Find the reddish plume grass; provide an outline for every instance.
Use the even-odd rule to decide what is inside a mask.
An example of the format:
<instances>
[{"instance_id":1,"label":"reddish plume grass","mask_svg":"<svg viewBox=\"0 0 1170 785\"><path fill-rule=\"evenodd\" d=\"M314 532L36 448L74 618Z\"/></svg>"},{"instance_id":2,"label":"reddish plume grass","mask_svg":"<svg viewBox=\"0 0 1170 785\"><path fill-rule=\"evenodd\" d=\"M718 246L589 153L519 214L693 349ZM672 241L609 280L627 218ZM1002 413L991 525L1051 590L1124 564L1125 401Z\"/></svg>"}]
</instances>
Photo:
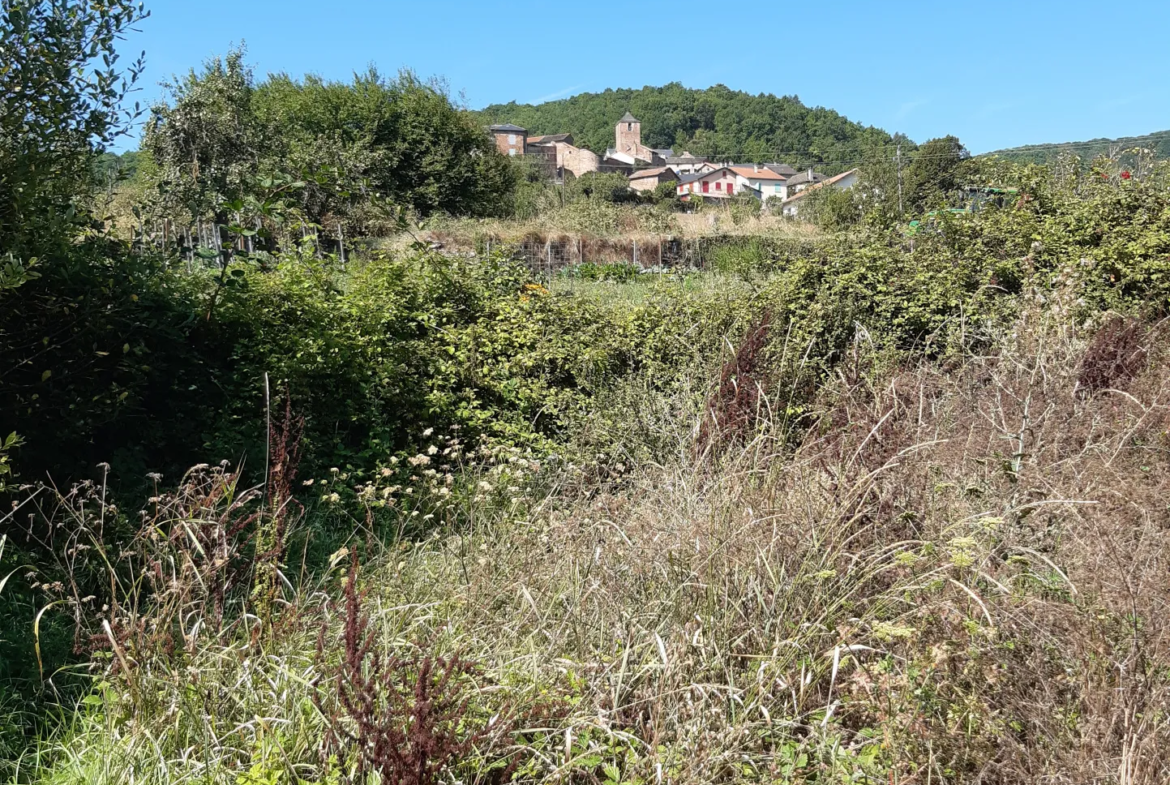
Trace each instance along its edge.
<instances>
[{"instance_id":1,"label":"reddish plume grass","mask_svg":"<svg viewBox=\"0 0 1170 785\"><path fill-rule=\"evenodd\" d=\"M358 561L353 555L344 588L345 611L341 663L324 669L335 688L340 712L325 710L319 689L313 695L319 709L329 720L329 733L325 745L326 753L356 754L359 775L356 781L365 783L367 774L376 774L384 785L435 785L450 765L469 755L477 745L497 739L507 727L503 711L484 726L477 726L471 715L474 686L482 675L476 663L456 655L446 656L431 653L432 644L417 645L418 654L408 657L385 653L378 643L369 615L362 609L366 596L358 587ZM493 783L509 782L520 759L515 758L496 773ZM318 661L325 660L327 623L318 637Z\"/></svg>"},{"instance_id":2,"label":"reddish plume grass","mask_svg":"<svg viewBox=\"0 0 1170 785\"><path fill-rule=\"evenodd\" d=\"M1144 343L1147 331L1140 321L1131 317L1115 316L1105 323L1096 333L1086 349L1078 369L1077 390L1079 394L1084 395L1115 387L1122 388L1135 376L1145 363L1148 351Z\"/></svg>"},{"instance_id":3,"label":"reddish plume grass","mask_svg":"<svg viewBox=\"0 0 1170 785\"><path fill-rule=\"evenodd\" d=\"M768 386L763 367L764 356L771 329L771 312L765 312L758 322L750 328L732 357L723 366L718 387L708 401L705 416L700 427L697 439L698 453L716 452L750 439L758 427L762 408L766 408Z\"/></svg>"}]
</instances>

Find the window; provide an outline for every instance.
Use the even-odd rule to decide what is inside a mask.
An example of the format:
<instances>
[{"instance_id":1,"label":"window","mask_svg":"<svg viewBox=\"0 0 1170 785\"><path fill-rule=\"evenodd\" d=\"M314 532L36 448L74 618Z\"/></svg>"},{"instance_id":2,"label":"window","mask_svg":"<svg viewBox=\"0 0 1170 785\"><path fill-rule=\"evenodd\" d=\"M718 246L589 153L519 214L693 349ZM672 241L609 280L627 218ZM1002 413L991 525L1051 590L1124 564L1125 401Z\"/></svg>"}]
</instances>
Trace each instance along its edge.
<instances>
[{"instance_id":1,"label":"window","mask_svg":"<svg viewBox=\"0 0 1170 785\"><path fill-rule=\"evenodd\" d=\"M512 145L516 144L517 140L517 138L515 134L509 134L508 137L508 143Z\"/></svg>"},{"instance_id":2,"label":"window","mask_svg":"<svg viewBox=\"0 0 1170 785\"><path fill-rule=\"evenodd\" d=\"M721 191L722 189L722 182L716 182L715 185L715 190L717 191Z\"/></svg>"},{"instance_id":3,"label":"window","mask_svg":"<svg viewBox=\"0 0 1170 785\"><path fill-rule=\"evenodd\" d=\"M774 189L776 193L780 193L782 192L782 188L783 186L779 184L775 184Z\"/></svg>"}]
</instances>

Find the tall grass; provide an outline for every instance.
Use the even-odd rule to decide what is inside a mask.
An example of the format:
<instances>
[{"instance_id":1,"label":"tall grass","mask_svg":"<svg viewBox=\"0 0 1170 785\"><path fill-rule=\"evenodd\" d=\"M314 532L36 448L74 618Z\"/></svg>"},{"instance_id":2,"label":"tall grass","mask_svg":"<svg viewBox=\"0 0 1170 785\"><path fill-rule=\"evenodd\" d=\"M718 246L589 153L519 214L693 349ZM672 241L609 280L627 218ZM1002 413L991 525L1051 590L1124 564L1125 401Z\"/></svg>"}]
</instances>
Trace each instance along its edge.
<instances>
[{"instance_id":1,"label":"tall grass","mask_svg":"<svg viewBox=\"0 0 1170 785\"><path fill-rule=\"evenodd\" d=\"M606 481L583 481L577 466L537 464L515 451L496 450L467 465L457 486L471 489L427 539L373 544L358 568L340 551L329 574L298 588L283 580L268 628L243 605L233 620L209 626L204 605L165 618L183 635L178 650L115 650L96 660L95 689L67 728L24 761L22 776L43 783L505 782L655 783L800 782L1162 783L1170 780L1170 517L1170 364L1161 327L1133 326L1090 334L1070 324L1058 296L999 333L961 336L969 350L943 364L907 361L888 369L858 347L858 361L823 391L799 432L784 413L787 390L762 390L754 429L725 451L695 451L702 412L687 403L645 401L645 412L692 412L688 417L654 416L657 462L615 468ZM338 741L358 737L363 719L343 698L343 679L369 679L393 663L408 676L386 681L385 706L397 706L405 739L420 706L410 686L431 662L467 662L452 701L466 748L422 779L371 765L367 748ZM162 528L209 517L197 506L158 520ZM353 655L355 612L369 655ZM196 558L175 540L175 562Z\"/></svg>"}]
</instances>

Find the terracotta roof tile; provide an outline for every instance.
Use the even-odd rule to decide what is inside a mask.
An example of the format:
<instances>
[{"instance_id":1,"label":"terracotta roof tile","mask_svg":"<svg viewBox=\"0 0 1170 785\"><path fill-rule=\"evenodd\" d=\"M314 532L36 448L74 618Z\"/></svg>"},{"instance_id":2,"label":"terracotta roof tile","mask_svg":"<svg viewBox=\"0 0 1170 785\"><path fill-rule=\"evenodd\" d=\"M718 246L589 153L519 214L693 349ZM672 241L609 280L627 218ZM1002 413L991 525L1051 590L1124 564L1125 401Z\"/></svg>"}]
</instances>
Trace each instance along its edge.
<instances>
[{"instance_id":1,"label":"terracotta roof tile","mask_svg":"<svg viewBox=\"0 0 1170 785\"><path fill-rule=\"evenodd\" d=\"M778 181L786 181L786 177L770 170L766 167L762 166L757 170L752 166L739 165L730 167L733 172L740 176L751 179Z\"/></svg>"}]
</instances>

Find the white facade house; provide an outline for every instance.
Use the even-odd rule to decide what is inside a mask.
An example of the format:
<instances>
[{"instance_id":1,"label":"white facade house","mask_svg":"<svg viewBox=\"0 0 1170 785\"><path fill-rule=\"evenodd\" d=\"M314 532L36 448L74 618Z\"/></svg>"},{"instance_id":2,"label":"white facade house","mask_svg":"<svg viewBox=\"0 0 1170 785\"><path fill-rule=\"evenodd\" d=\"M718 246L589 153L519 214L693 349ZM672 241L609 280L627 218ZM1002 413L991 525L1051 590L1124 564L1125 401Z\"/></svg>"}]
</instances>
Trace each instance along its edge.
<instances>
[{"instance_id":1,"label":"white facade house","mask_svg":"<svg viewBox=\"0 0 1170 785\"><path fill-rule=\"evenodd\" d=\"M735 174L740 185L745 188L750 188L753 192L757 192L762 201L777 199L782 201L788 197L787 178L763 165L755 164L731 166L730 168Z\"/></svg>"},{"instance_id":2,"label":"white facade house","mask_svg":"<svg viewBox=\"0 0 1170 785\"><path fill-rule=\"evenodd\" d=\"M719 167L708 162L707 158L701 157L693 156L685 152L682 155L669 157L665 159L666 166L680 175L695 174L700 172L711 171Z\"/></svg>"},{"instance_id":3,"label":"white facade house","mask_svg":"<svg viewBox=\"0 0 1170 785\"><path fill-rule=\"evenodd\" d=\"M788 217L798 217L805 197L818 190L826 187L841 190L847 190L857 185L859 179L858 170L854 169L838 175L813 184L807 184L797 193L787 199L780 205L782 214Z\"/></svg>"}]
</instances>

